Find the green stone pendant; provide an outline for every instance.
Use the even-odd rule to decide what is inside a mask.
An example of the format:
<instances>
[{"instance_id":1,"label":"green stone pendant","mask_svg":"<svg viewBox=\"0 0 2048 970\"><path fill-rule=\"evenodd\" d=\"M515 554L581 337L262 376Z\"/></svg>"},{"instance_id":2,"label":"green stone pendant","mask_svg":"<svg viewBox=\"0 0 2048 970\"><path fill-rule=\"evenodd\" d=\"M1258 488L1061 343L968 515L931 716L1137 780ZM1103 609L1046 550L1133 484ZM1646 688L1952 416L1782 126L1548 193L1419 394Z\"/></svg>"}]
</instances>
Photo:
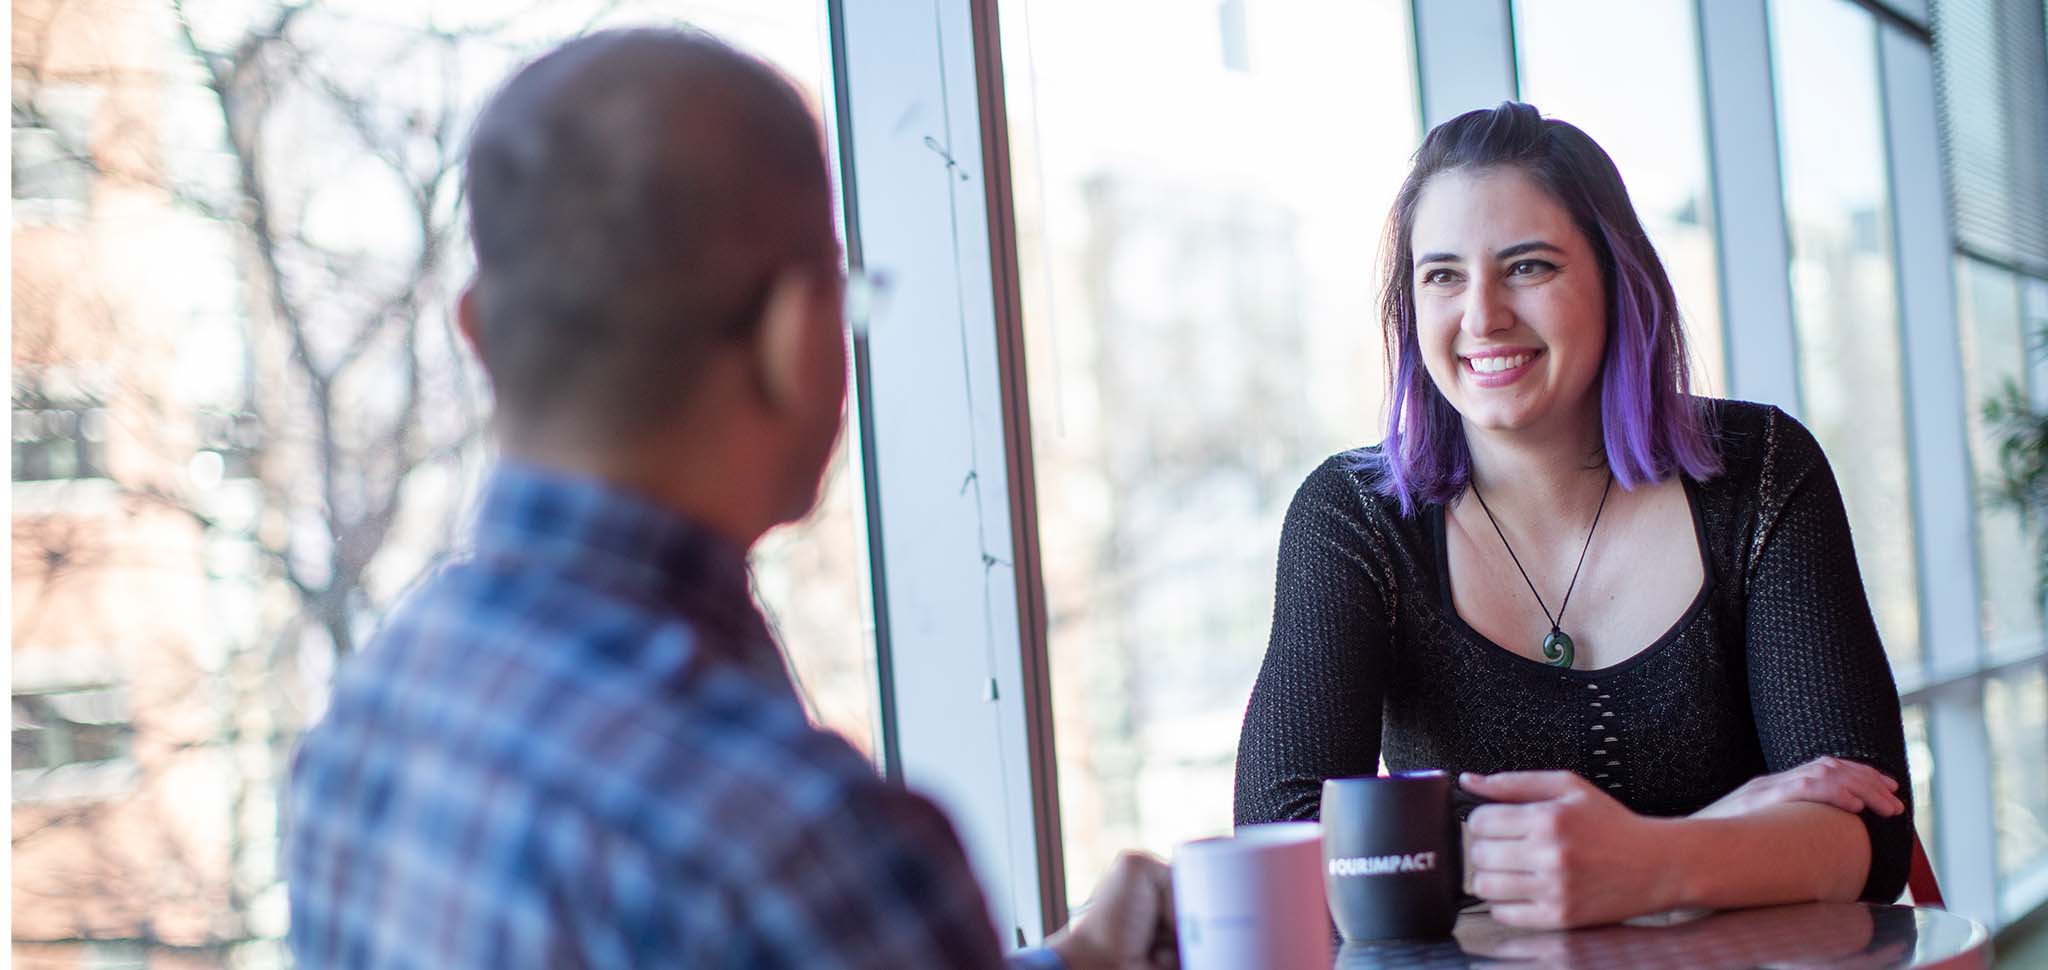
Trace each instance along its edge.
<instances>
[{"instance_id":1,"label":"green stone pendant","mask_svg":"<svg viewBox=\"0 0 2048 970\"><path fill-rule=\"evenodd\" d=\"M1566 669L1571 668L1574 660L1574 643L1570 636L1556 628L1543 639L1541 647L1542 652L1548 663L1553 666Z\"/></svg>"}]
</instances>

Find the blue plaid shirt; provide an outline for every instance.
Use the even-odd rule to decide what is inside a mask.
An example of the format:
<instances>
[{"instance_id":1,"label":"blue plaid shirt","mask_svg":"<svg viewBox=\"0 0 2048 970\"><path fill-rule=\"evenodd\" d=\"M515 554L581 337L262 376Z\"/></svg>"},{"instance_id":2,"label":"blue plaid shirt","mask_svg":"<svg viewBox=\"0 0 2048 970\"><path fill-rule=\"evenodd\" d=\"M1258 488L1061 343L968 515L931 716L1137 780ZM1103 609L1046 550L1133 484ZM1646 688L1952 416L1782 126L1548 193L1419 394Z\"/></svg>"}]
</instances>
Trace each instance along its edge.
<instances>
[{"instance_id":1,"label":"blue plaid shirt","mask_svg":"<svg viewBox=\"0 0 2048 970\"><path fill-rule=\"evenodd\" d=\"M750 595L743 551L649 504L595 483L508 464L491 479L478 517L473 555L440 571L392 615L383 632L340 672L325 719L304 737L291 772L286 852L293 952L302 967L523 968L527 967L986 968L999 966L998 945L980 892L950 824L929 801L884 782L844 739L811 726ZM1019 953L1013 966L1059 966L1047 950Z\"/></svg>"}]
</instances>

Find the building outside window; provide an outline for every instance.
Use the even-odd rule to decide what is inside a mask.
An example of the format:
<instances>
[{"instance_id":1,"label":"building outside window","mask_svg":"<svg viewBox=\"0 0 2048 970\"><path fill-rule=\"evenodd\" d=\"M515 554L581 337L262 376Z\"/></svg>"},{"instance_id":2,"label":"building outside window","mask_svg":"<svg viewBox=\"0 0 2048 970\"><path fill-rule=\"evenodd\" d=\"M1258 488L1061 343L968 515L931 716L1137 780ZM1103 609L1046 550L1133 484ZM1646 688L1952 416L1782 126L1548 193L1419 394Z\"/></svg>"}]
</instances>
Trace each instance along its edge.
<instances>
[{"instance_id":1,"label":"building outside window","mask_svg":"<svg viewBox=\"0 0 2048 970\"><path fill-rule=\"evenodd\" d=\"M1894 669L1917 671L1922 661L1917 573L1897 294L1875 17L1848 0L1772 0L1769 9L1785 202L1788 224L1802 419L1824 447L1847 506L1860 572Z\"/></svg>"},{"instance_id":2,"label":"building outside window","mask_svg":"<svg viewBox=\"0 0 2048 970\"><path fill-rule=\"evenodd\" d=\"M1077 902L1122 847L1169 853L1178 841L1229 830L1236 736L1268 634L1279 524L1297 485L1326 456L1379 439L1384 378L1377 302L1380 246L1390 205L1419 136L1406 4L1395 2L1100 3L1028 0L1001 5L1014 177L1067 886Z\"/></svg>"},{"instance_id":3,"label":"building outside window","mask_svg":"<svg viewBox=\"0 0 2048 970\"><path fill-rule=\"evenodd\" d=\"M15 396L12 421L13 431L12 467L15 481L44 481L94 478L103 476L107 417L105 409L87 397L53 398L32 390Z\"/></svg>"}]
</instances>

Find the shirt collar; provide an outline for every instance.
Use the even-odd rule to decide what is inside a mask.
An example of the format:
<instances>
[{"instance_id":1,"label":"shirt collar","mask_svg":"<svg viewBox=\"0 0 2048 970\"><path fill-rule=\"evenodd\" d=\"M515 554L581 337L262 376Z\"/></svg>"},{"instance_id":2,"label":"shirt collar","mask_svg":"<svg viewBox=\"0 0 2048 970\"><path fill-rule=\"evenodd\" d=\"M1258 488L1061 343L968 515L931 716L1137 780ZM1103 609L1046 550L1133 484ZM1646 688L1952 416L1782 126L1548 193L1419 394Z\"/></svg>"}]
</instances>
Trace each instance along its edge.
<instances>
[{"instance_id":1,"label":"shirt collar","mask_svg":"<svg viewBox=\"0 0 2048 970\"><path fill-rule=\"evenodd\" d=\"M477 517L475 553L479 559L515 562L524 566L568 570L609 590L649 599L679 613L705 634L725 643L751 663L770 662L779 671L782 664L752 599L744 549L679 514L605 481L507 460L495 469L485 486Z\"/></svg>"}]
</instances>

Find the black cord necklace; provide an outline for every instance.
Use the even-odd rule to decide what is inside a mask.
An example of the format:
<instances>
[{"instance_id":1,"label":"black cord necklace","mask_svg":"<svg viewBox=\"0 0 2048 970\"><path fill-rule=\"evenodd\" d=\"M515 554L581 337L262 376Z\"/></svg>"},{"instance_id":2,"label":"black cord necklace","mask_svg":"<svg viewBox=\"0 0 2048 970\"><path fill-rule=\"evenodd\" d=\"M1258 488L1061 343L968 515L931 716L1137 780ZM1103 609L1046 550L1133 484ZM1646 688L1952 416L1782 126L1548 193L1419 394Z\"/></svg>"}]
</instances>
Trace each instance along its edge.
<instances>
[{"instance_id":1,"label":"black cord necklace","mask_svg":"<svg viewBox=\"0 0 2048 970\"><path fill-rule=\"evenodd\" d=\"M1561 624L1571 594L1574 589L1613 483L1611 471L1565 595L1556 614L1552 615L1512 548L1499 524L1487 504L1475 481L1471 483L1473 493L1534 597L1550 622L1552 627L1541 643L1542 654L1551 666L1568 669L1572 667L1576 647L1571 637L1562 631Z\"/></svg>"}]
</instances>

